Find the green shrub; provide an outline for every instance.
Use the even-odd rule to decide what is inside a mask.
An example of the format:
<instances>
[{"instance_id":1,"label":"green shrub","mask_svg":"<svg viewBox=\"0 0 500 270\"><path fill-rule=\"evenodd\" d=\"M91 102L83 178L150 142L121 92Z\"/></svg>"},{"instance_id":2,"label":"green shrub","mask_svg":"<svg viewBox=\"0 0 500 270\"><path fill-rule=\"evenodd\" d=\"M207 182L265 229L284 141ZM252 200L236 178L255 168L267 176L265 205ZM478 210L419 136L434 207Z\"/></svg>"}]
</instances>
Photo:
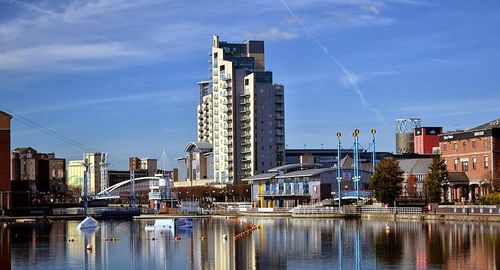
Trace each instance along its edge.
<instances>
[{"instance_id":1,"label":"green shrub","mask_svg":"<svg viewBox=\"0 0 500 270\"><path fill-rule=\"evenodd\" d=\"M479 198L479 203L482 205L499 205L500 203L500 192L494 192L496 193L491 193L486 195Z\"/></svg>"}]
</instances>

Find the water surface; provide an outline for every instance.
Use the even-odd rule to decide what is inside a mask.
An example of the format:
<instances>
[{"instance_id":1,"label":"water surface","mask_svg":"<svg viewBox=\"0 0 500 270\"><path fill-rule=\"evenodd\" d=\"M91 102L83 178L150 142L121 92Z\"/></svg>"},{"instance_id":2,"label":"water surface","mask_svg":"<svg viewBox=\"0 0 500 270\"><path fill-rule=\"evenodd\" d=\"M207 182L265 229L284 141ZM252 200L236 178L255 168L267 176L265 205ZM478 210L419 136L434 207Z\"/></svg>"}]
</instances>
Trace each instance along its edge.
<instances>
[{"instance_id":1,"label":"water surface","mask_svg":"<svg viewBox=\"0 0 500 270\"><path fill-rule=\"evenodd\" d=\"M347 219L240 218L239 220L258 225L260 229L238 240L234 240L233 236L245 230L246 226L221 218L193 219L193 231L179 231L175 234L145 231L144 227L154 220L118 221L103 221L96 231L84 234L76 230L77 221L57 221L47 224L35 223L15 224L2 229L0 236L1 245L0 256L2 269L200 269L500 269L500 223L443 223L393 222ZM94 247L90 252L85 249L88 243Z\"/></svg>"}]
</instances>

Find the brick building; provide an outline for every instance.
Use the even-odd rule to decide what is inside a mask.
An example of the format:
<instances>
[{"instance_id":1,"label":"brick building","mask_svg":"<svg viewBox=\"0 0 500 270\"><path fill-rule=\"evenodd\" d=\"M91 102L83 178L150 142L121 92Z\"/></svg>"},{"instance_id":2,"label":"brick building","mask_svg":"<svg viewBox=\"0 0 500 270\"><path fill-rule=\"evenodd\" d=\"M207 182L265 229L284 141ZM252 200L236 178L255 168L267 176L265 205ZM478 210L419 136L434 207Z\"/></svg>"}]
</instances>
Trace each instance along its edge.
<instances>
[{"instance_id":1,"label":"brick building","mask_svg":"<svg viewBox=\"0 0 500 270\"><path fill-rule=\"evenodd\" d=\"M491 191L498 191L500 187L500 119L498 119L465 131L460 131L450 132L440 135L440 147L441 155L445 162L449 173L449 185L446 189L447 197L453 200L468 200L473 201L482 195L486 194Z\"/></svg>"},{"instance_id":2,"label":"brick building","mask_svg":"<svg viewBox=\"0 0 500 270\"><path fill-rule=\"evenodd\" d=\"M9 209L10 207L10 193L11 189L10 174L10 135L11 131L10 127L10 123L12 116L0 110L0 210Z\"/></svg>"},{"instance_id":3,"label":"brick building","mask_svg":"<svg viewBox=\"0 0 500 270\"><path fill-rule=\"evenodd\" d=\"M56 158L54 153L40 153L31 147L15 148L11 154L11 180L13 196L12 201L13 206L25 206L33 204L35 202L40 202L53 200L57 201L62 200L66 192L65 177L65 159Z\"/></svg>"}]
</instances>

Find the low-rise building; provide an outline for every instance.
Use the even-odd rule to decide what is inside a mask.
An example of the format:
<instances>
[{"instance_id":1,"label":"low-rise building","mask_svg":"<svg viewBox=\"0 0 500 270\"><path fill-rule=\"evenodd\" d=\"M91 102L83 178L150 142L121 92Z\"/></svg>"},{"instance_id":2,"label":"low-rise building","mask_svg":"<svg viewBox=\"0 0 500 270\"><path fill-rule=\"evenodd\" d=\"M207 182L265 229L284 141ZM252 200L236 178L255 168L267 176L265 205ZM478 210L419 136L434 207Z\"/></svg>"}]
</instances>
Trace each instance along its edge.
<instances>
[{"instance_id":1,"label":"low-rise building","mask_svg":"<svg viewBox=\"0 0 500 270\"><path fill-rule=\"evenodd\" d=\"M213 164L214 160L212 151L213 149L211 144L207 142L191 142L186 145L185 149L186 155L177 159L178 172L177 181L186 181L207 180L214 179L214 175Z\"/></svg>"},{"instance_id":2,"label":"low-rise building","mask_svg":"<svg viewBox=\"0 0 500 270\"><path fill-rule=\"evenodd\" d=\"M399 165L403 173L403 177L402 190L401 197L406 198L421 198L425 197L425 182L427 177L429 173L429 168L432 162L432 158L424 156L425 157L404 158L398 159Z\"/></svg>"},{"instance_id":3,"label":"low-rise building","mask_svg":"<svg viewBox=\"0 0 500 270\"><path fill-rule=\"evenodd\" d=\"M295 164L286 165L270 169L267 173L259 174L243 179L243 181L251 185L251 199L255 207L293 207L298 205L318 203L326 199L331 199L338 195L337 167L324 167L320 164L300 163ZM354 175L354 170L352 167L352 161L349 157L345 157L341 162L341 186L342 198L348 194L353 195L354 185L352 180ZM360 169L360 191L361 197L369 193L368 188L371 171Z\"/></svg>"},{"instance_id":4,"label":"low-rise building","mask_svg":"<svg viewBox=\"0 0 500 270\"><path fill-rule=\"evenodd\" d=\"M130 171L126 170L109 170L108 173L109 187L110 187L121 182L131 179ZM139 171L134 172L134 177L137 178L145 177L149 176L147 171L143 170L139 170ZM146 187L149 188L149 187L150 186Z\"/></svg>"},{"instance_id":5,"label":"low-rise building","mask_svg":"<svg viewBox=\"0 0 500 270\"><path fill-rule=\"evenodd\" d=\"M500 191L500 118L465 131L454 131L445 133L440 135L440 148L441 156L447 165L447 169L451 176L449 178L449 189L447 192L453 201L468 200L473 201L482 195L486 194L491 191Z\"/></svg>"}]
</instances>

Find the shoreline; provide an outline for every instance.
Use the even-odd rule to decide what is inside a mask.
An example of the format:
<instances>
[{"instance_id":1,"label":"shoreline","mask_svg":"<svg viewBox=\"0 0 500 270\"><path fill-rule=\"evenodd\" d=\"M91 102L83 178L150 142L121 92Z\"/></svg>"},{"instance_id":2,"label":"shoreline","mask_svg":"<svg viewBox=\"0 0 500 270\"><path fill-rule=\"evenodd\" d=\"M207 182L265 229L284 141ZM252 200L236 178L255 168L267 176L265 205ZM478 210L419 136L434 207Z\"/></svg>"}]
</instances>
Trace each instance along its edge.
<instances>
[{"instance_id":1,"label":"shoreline","mask_svg":"<svg viewBox=\"0 0 500 270\"><path fill-rule=\"evenodd\" d=\"M496 214L471 214L457 213L435 214L415 214L411 215L407 214L366 213L354 215L334 214L310 214L294 215L290 213L271 214L269 213L257 213L233 214L230 213L221 215L185 215L163 214L144 214L139 216L115 217L105 217L99 216L93 217L99 220L148 220L174 218L184 217L185 218L223 218L246 217L281 218L290 218L305 219L309 218L318 219L354 219L358 218L362 220L380 220L403 221L403 220L424 222L433 221L456 221L479 222L500 222L500 215ZM64 216L0 216L0 223L46 222L66 220L82 220L86 217L82 215L66 215Z\"/></svg>"}]
</instances>

